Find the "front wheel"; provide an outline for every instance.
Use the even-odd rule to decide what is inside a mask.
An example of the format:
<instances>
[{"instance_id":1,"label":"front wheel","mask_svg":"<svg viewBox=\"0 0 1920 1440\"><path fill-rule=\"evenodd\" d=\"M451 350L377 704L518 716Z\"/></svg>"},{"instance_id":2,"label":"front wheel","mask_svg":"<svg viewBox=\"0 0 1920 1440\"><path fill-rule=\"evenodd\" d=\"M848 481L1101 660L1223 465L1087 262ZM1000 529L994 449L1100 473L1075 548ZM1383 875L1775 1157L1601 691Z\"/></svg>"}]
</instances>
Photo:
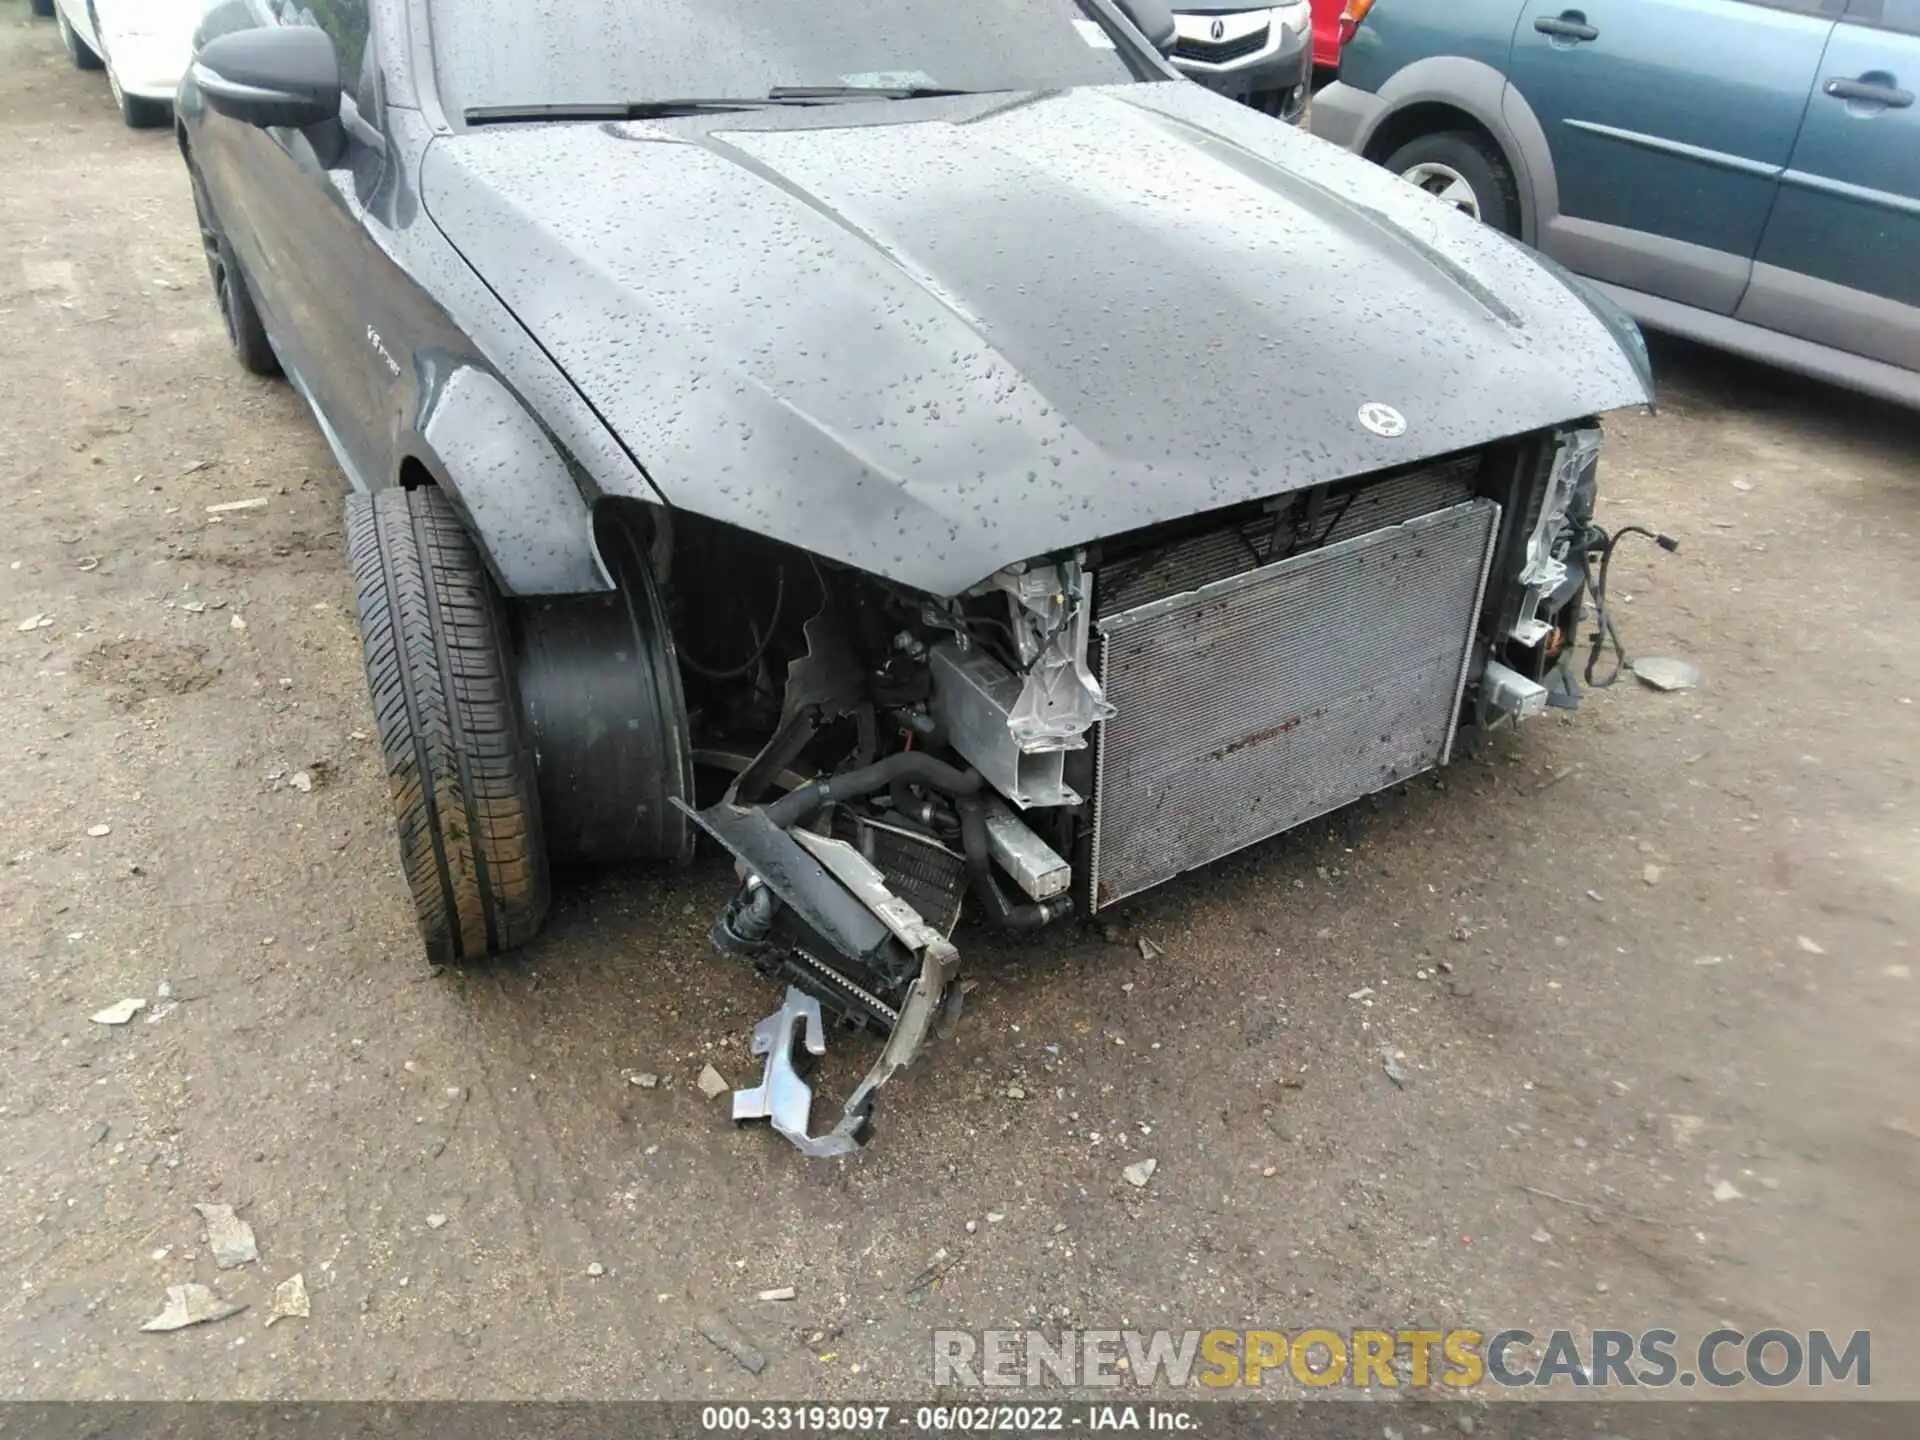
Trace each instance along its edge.
<instances>
[{"instance_id":1,"label":"front wheel","mask_svg":"<svg viewBox=\"0 0 1920 1440\"><path fill-rule=\"evenodd\" d=\"M351 496L348 505L348 533L367 673L390 782L401 854L427 954L438 964L469 962L510 950L532 938L543 921L549 901L548 861L540 819L535 761L522 729L500 597L452 506L439 490L430 487Z\"/></svg>"},{"instance_id":2,"label":"front wheel","mask_svg":"<svg viewBox=\"0 0 1920 1440\"><path fill-rule=\"evenodd\" d=\"M1494 143L1469 131L1450 131L1423 136L1399 148L1385 162L1385 167L1435 198L1508 235L1517 237L1520 231L1519 189L1512 169Z\"/></svg>"}]
</instances>

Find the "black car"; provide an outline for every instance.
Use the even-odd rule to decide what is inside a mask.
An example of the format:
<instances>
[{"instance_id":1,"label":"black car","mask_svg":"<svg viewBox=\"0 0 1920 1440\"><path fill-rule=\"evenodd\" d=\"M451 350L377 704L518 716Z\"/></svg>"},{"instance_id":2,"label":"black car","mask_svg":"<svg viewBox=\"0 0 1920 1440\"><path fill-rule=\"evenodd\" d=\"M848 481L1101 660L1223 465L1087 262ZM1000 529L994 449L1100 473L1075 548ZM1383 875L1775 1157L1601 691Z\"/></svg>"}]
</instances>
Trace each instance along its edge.
<instances>
[{"instance_id":1,"label":"black car","mask_svg":"<svg viewBox=\"0 0 1920 1440\"><path fill-rule=\"evenodd\" d=\"M650 0L222 0L209 12L176 108L215 289L241 363L299 388L353 483L348 529L369 673L408 875L429 954L453 962L512 949L541 926L552 863L687 859L701 834L736 857L741 884L712 937L791 987L757 1036L768 1083L734 1101L820 1154L862 1138L875 1089L959 1002L953 931L963 909L1022 931L1096 912L1202 864L1447 761L1459 729L1576 698L1570 659L1589 560L1607 549L1591 521L1599 413L1650 398L1645 356L1633 325L1566 275L1358 159L1180 78L1164 58L1174 27L1160 0ZM791 1046L820 1049L825 1013L891 1037L836 1128L812 1140Z\"/></svg>"}]
</instances>

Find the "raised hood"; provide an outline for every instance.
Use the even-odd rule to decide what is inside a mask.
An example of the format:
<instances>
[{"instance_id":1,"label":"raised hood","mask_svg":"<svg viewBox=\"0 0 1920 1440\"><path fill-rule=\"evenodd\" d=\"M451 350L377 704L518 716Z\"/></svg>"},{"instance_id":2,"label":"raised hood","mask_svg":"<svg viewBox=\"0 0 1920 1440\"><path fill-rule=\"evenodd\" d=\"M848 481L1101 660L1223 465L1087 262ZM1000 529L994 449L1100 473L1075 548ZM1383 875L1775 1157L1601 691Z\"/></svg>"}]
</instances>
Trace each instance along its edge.
<instances>
[{"instance_id":1,"label":"raised hood","mask_svg":"<svg viewBox=\"0 0 1920 1440\"><path fill-rule=\"evenodd\" d=\"M480 129L433 144L422 183L430 215L605 417L671 503L937 594L957 593L1005 564L1164 520L1479 444L1648 399L1643 370L1591 306L1514 244L1344 152L1184 82L1050 93L781 109L643 124L550 124ZM1357 418L1371 401L1404 413L1404 435L1374 435Z\"/></svg>"}]
</instances>

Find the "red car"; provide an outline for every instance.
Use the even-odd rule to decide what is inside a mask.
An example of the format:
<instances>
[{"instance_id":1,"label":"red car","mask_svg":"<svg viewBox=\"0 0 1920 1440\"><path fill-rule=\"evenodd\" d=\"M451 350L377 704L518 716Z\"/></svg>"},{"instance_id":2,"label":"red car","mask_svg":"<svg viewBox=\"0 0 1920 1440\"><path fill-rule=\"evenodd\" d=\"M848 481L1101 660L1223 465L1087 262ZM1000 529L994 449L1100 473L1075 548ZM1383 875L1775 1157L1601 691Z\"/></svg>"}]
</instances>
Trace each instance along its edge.
<instances>
[{"instance_id":1,"label":"red car","mask_svg":"<svg viewBox=\"0 0 1920 1440\"><path fill-rule=\"evenodd\" d=\"M1372 0L1311 0L1313 61L1317 70L1337 70L1343 43L1350 37Z\"/></svg>"}]
</instances>

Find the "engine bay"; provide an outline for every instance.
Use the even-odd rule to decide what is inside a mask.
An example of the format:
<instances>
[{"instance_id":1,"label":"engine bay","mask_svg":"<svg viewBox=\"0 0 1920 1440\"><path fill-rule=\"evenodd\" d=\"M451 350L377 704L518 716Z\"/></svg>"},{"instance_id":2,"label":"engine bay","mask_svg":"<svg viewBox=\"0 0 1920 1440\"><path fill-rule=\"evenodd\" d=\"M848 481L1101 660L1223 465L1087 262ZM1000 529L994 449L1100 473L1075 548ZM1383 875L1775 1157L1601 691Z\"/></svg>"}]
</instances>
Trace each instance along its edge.
<instances>
[{"instance_id":1,"label":"engine bay","mask_svg":"<svg viewBox=\"0 0 1920 1440\"><path fill-rule=\"evenodd\" d=\"M784 1002L754 1033L763 1081L733 1095L737 1121L766 1120L810 1155L846 1154L870 1137L875 1095L960 1013L958 929L963 918L1023 931L1094 913L1210 861L1449 761L1456 731L1578 702L1571 658L1586 582L1598 430L1588 427L1433 460L1155 528L1002 570L956 597L933 597L722 526L683 523L655 535L648 557L683 687L692 763L728 779L716 802L672 801L700 833L733 857L739 887L711 929L713 946L785 986ZM804 1072L834 1029L883 1035L882 1051L832 1127L815 1136Z\"/></svg>"}]
</instances>

